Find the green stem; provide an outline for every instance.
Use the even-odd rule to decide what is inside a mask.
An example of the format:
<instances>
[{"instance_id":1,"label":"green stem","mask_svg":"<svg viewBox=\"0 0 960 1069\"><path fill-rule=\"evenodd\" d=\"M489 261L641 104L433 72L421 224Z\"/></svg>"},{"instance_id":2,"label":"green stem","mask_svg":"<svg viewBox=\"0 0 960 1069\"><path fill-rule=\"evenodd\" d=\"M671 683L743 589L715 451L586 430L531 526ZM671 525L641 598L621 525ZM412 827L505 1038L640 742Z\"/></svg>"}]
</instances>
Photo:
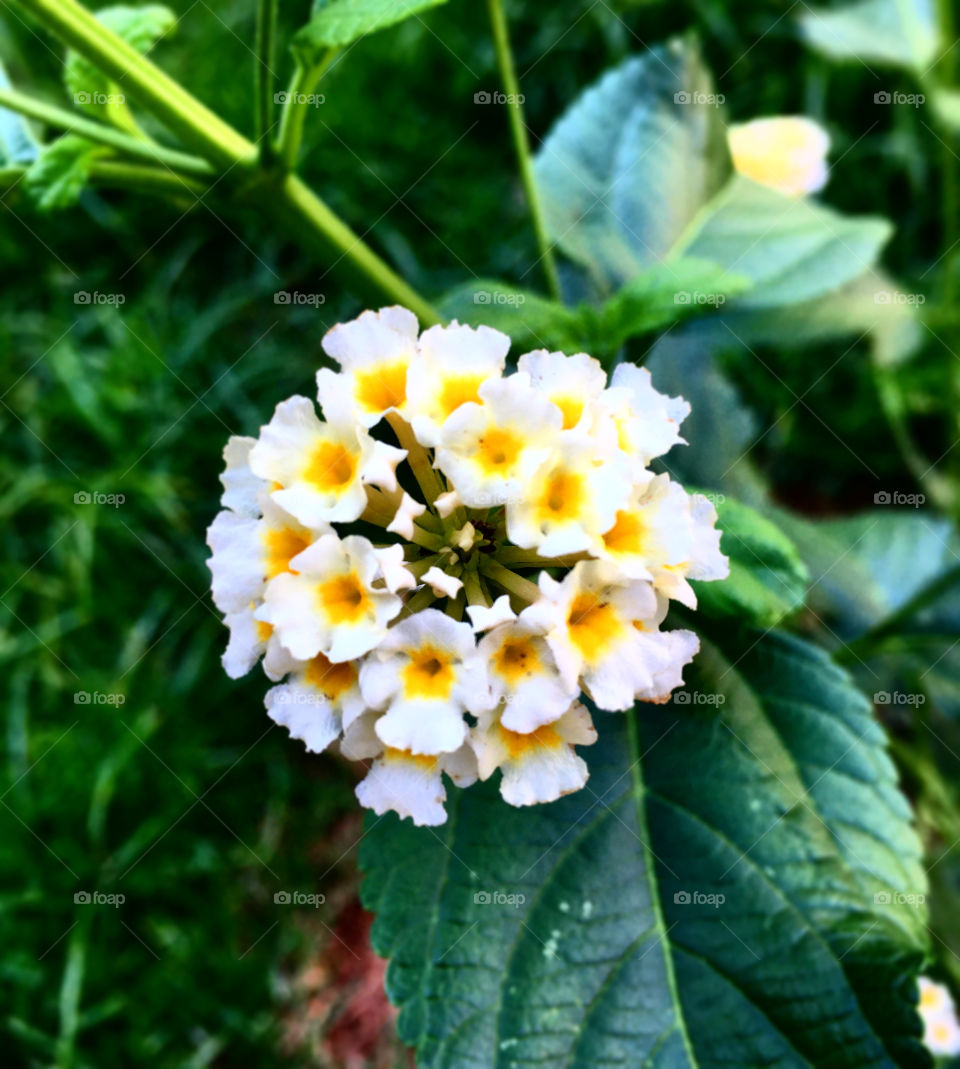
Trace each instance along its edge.
<instances>
[{"instance_id":1,"label":"green stem","mask_svg":"<svg viewBox=\"0 0 960 1069\"><path fill-rule=\"evenodd\" d=\"M207 161L198 157L163 147L130 135L117 128L85 118L77 113L51 105L16 90L0 89L0 106L16 112L50 126L114 148L128 155L164 165L176 171L208 177L215 172Z\"/></svg>"},{"instance_id":2,"label":"green stem","mask_svg":"<svg viewBox=\"0 0 960 1069\"><path fill-rule=\"evenodd\" d=\"M944 143L942 147L944 244L947 251L943 272L944 286L944 304L949 308L954 307L957 291L957 272L958 254L956 246L960 237L960 172L957 155L951 142L956 140L955 131L948 123L939 122L940 134ZM955 48L949 48L942 57L937 80L940 86L950 89L956 88L957 61ZM941 38L944 42L956 42L952 6L955 0L938 0L938 16Z\"/></svg>"},{"instance_id":3,"label":"green stem","mask_svg":"<svg viewBox=\"0 0 960 1069\"><path fill-rule=\"evenodd\" d=\"M41 22L45 27L101 69L194 150L225 170L242 169L237 178L249 186L249 171L257 169L258 155L255 145L223 121L156 66L102 24L76 0L17 0L20 6ZM438 312L382 260L297 177L288 174L282 184L269 190L260 202L263 210L287 227L297 239L329 252L330 245L341 254L337 261L345 260L378 286L391 299L411 309L426 326L442 322Z\"/></svg>"},{"instance_id":4,"label":"green stem","mask_svg":"<svg viewBox=\"0 0 960 1069\"><path fill-rule=\"evenodd\" d=\"M467 600L470 605L477 605L489 607L491 603L488 598L484 590L478 572L472 568L465 569L462 577Z\"/></svg>"},{"instance_id":5,"label":"green stem","mask_svg":"<svg viewBox=\"0 0 960 1069\"><path fill-rule=\"evenodd\" d=\"M277 0L258 0L255 42L255 116L255 138L260 148L261 162L268 161L273 146L269 135L274 104L274 49L277 15Z\"/></svg>"},{"instance_id":6,"label":"green stem","mask_svg":"<svg viewBox=\"0 0 960 1069\"><path fill-rule=\"evenodd\" d=\"M396 435L401 448L407 451L407 461L422 492L429 507L444 490L439 474L433 467L426 449L417 440L410 425L396 411L387 414L387 420Z\"/></svg>"},{"instance_id":7,"label":"green stem","mask_svg":"<svg viewBox=\"0 0 960 1069\"><path fill-rule=\"evenodd\" d=\"M197 197L201 196L208 187L201 183L168 170L128 164L120 162L97 161L92 164L90 174L94 183L109 188L117 188L157 194L174 194L188 192Z\"/></svg>"},{"instance_id":8,"label":"green stem","mask_svg":"<svg viewBox=\"0 0 960 1069\"><path fill-rule=\"evenodd\" d=\"M517 575L490 557L482 557L479 564L480 570L492 581L509 593L528 603L536 602L542 596L539 587L534 583Z\"/></svg>"},{"instance_id":9,"label":"green stem","mask_svg":"<svg viewBox=\"0 0 960 1069\"><path fill-rule=\"evenodd\" d=\"M508 97L507 107L512 137L543 267L550 293L558 301L563 300L552 246L549 241L542 204L536 184L518 81L509 40L508 27L501 0L487 0L498 64L505 92Z\"/></svg>"},{"instance_id":10,"label":"green stem","mask_svg":"<svg viewBox=\"0 0 960 1069\"><path fill-rule=\"evenodd\" d=\"M281 121L278 152L281 159L288 170L293 170L296 166L300 154L303 132L309 101L321 79L339 53L339 48L330 48L318 65L308 69L298 66L286 96Z\"/></svg>"}]
</instances>

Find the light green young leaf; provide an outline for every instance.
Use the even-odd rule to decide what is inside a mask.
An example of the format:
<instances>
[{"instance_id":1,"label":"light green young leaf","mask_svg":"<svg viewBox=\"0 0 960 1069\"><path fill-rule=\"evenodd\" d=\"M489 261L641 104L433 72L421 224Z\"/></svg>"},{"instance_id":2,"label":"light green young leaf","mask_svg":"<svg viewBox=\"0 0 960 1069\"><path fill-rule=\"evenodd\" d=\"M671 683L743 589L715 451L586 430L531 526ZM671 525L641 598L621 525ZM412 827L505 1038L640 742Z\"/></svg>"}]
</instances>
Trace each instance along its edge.
<instances>
[{"instance_id":1,"label":"light green young leaf","mask_svg":"<svg viewBox=\"0 0 960 1069\"><path fill-rule=\"evenodd\" d=\"M585 267L599 286L610 290L666 258L681 232L706 200L720 187L729 170L722 116L712 82L694 44L674 40L627 61L582 94L550 131L535 161L535 171L550 235L573 260Z\"/></svg>"},{"instance_id":2,"label":"light green young leaf","mask_svg":"<svg viewBox=\"0 0 960 1069\"><path fill-rule=\"evenodd\" d=\"M310 22L296 33L291 42L291 47L298 64L307 69L315 65L329 48L341 48L370 33L386 28L445 2L447 0L330 0L323 4L315 4Z\"/></svg>"},{"instance_id":3,"label":"light green young leaf","mask_svg":"<svg viewBox=\"0 0 960 1069\"><path fill-rule=\"evenodd\" d=\"M24 188L40 210L48 212L69 207L76 203L89 178L91 164L99 157L109 152L107 148L73 135L65 135L45 146L40 155L30 167L23 180Z\"/></svg>"},{"instance_id":4,"label":"light green young leaf","mask_svg":"<svg viewBox=\"0 0 960 1069\"><path fill-rule=\"evenodd\" d=\"M417 828L392 816L369 821L361 849L364 903L378 914L371 937L376 951L389 958L387 993L400 1008L399 1029L423 1069L518 1069L535 1065L591 1069L603 1065L696 1069L766 1065L848 1069L919 1069L932 1063L920 1043L913 981L927 948L919 844L872 708L821 651L787 635L750 635L732 642L725 655L707 644L689 671L688 701L596 716L600 741L584 753L592 772L588 787L549 805L517 810L500 801L495 782L449 791L447 824L437 829Z\"/></svg>"},{"instance_id":5,"label":"light green young leaf","mask_svg":"<svg viewBox=\"0 0 960 1069\"><path fill-rule=\"evenodd\" d=\"M799 17L802 33L812 47L829 58L839 60L859 60L903 67L919 72L925 70L934 60L940 47L934 0L861 0L845 6L827 9L811 9L805 5Z\"/></svg>"},{"instance_id":6,"label":"light green young leaf","mask_svg":"<svg viewBox=\"0 0 960 1069\"><path fill-rule=\"evenodd\" d=\"M37 157L38 144L24 118L20 114L0 107L0 167L28 163ZM5 69L0 62L0 89L10 89L11 85Z\"/></svg>"},{"instance_id":7,"label":"light green young leaf","mask_svg":"<svg viewBox=\"0 0 960 1069\"><path fill-rule=\"evenodd\" d=\"M736 304L742 308L769 308L811 300L840 288L870 269L893 230L888 220L872 217L847 217L806 198L790 198L738 175L706 206L678 243L676 252L714 262L748 277L754 285Z\"/></svg>"},{"instance_id":8,"label":"light green young leaf","mask_svg":"<svg viewBox=\"0 0 960 1069\"><path fill-rule=\"evenodd\" d=\"M960 90L946 89L937 89L932 93L931 102L934 110L942 122L955 131L960 131Z\"/></svg>"},{"instance_id":9,"label":"light green young leaf","mask_svg":"<svg viewBox=\"0 0 960 1069\"><path fill-rule=\"evenodd\" d=\"M107 118L119 125L128 127L131 123L122 87L113 82L97 67L77 52L69 50L65 59L64 74L65 87L76 105L98 118ZM175 14L167 7L157 4L149 4L141 7L118 5L102 9L96 13L97 19L141 53L148 53L160 39L173 32L177 21Z\"/></svg>"},{"instance_id":10,"label":"light green young leaf","mask_svg":"<svg viewBox=\"0 0 960 1069\"><path fill-rule=\"evenodd\" d=\"M730 559L730 576L722 581L693 583L700 610L708 615L740 618L755 626L769 628L803 605L809 574L793 543L776 524L758 511L723 495L709 495L714 500L721 532L721 549Z\"/></svg>"}]
</instances>

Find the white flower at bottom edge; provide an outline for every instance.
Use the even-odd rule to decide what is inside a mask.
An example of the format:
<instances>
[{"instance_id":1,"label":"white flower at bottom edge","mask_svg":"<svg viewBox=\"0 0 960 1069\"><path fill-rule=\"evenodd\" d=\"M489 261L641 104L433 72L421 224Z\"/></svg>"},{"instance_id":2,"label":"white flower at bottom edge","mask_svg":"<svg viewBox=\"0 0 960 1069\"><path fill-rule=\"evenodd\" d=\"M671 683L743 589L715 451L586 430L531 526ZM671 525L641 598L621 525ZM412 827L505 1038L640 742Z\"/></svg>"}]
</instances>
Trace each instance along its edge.
<instances>
[{"instance_id":1,"label":"white flower at bottom edge","mask_svg":"<svg viewBox=\"0 0 960 1069\"><path fill-rule=\"evenodd\" d=\"M918 980L920 995L918 1010L924 1025L924 1043L932 1053L938 1056L952 1056L960 1054L960 1025L957 1020L954 1002L947 988L925 976L920 976Z\"/></svg>"},{"instance_id":2,"label":"white flower at bottom edge","mask_svg":"<svg viewBox=\"0 0 960 1069\"><path fill-rule=\"evenodd\" d=\"M465 744L452 753L423 755L381 745L366 776L355 788L356 796L362 805L380 815L392 810L402 818L410 817L417 826L444 824L447 815L443 804L447 796L441 773L446 773L457 787L467 787L477 779L476 758L471 748ZM365 720L368 734L373 734L370 725L373 718L368 715L355 722L353 735L358 735ZM351 758L359 751L356 742L352 750L346 737L341 749Z\"/></svg>"},{"instance_id":3,"label":"white flower at bottom edge","mask_svg":"<svg viewBox=\"0 0 960 1069\"><path fill-rule=\"evenodd\" d=\"M338 324L329 330L322 340L323 349L341 365L341 373L322 368L317 374L318 398L328 420L349 413L365 427L371 427L390 411L404 412L406 402L408 369L417 347L418 321L413 313L399 306L390 306L376 312L366 311L350 322Z\"/></svg>"},{"instance_id":4,"label":"white flower at bottom edge","mask_svg":"<svg viewBox=\"0 0 960 1069\"><path fill-rule=\"evenodd\" d=\"M513 732L528 733L563 716L579 692L566 685L560 675L552 653L544 637L522 620L500 624L487 633L478 645L478 654L486 665L492 697L497 703L504 702L501 722L503 727Z\"/></svg>"},{"instance_id":5,"label":"white flower at bottom edge","mask_svg":"<svg viewBox=\"0 0 960 1069\"><path fill-rule=\"evenodd\" d=\"M541 598L522 612L520 619L544 633L567 686L580 686L601 710L622 711L631 707L640 695L646 700L664 700L669 692L665 689L700 646L692 631L659 632L654 630L665 614L665 602L660 604L650 583L629 578L607 561L581 561L558 583L543 571L540 575Z\"/></svg>"},{"instance_id":6,"label":"white flower at bottom edge","mask_svg":"<svg viewBox=\"0 0 960 1069\"><path fill-rule=\"evenodd\" d=\"M351 535L341 540L337 534L326 534L293 559L290 567L296 570L278 575L266 587L263 606L256 613L256 619L272 624L282 645L297 659L307 661L321 652L330 660L337 663L358 657L374 648L387 633L387 625L402 609L402 601L396 595L372 585L381 575L379 560L371 543L363 536Z\"/></svg>"},{"instance_id":7,"label":"white flower at bottom edge","mask_svg":"<svg viewBox=\"0 0 960 1069\"><path fill-rule=\"evenodd\" d=\"M588 712L580 703L574 702L560 718L529 733L518 733L504 727L500 714L503 707L481 715L475 728L471 729L470 742L477 756L479 776L486 781L498 767L502 772L500 792L505 801L514 806L523 806L553 801L584 786L589 774L586 763L575 752L574 745L591 745L596 741L597 735Z\"/></svg>"},{"instance_id":8,"label":"white flower at bottom edge","mask_svg":"<svg viewBox=\"0 0 960 1069\"><path fill-rule=\"evenodd\" d=\"M307 662L301 662L290 676L281 684L270 689L264 697L269 717L279 725L287 728L291 737L304 741L307 751L320 753L339 737L343 727L348 726L364 712L365 706L359 688L359 672L354 662L333 663L321 654Z\"/></svg>"},{"instance_id":9,"label":"white flower at bottom edge","mask_svg":"<svg viewBox=\"0 0 960 1069\"><path fill-rule=\"evenodd\" d=\"M376 733L386 746L427 756L456 751L464 742L466 731L463 715L465 711L475 712L491 705L484 663L478 656L472 628L435 609L424 609L392 627L361 668L360 685L364 699L371 708L387 711L376 722Z\"/></svg>"},{"instance_id":10,"label":"white flower at bottom edge","mask_svg":"<svg viewBox=\"0 0 960 1069\"><path fill-rule=\"evenodd\" d=\"M391 492L397 488L395 468L406 455L404 451L372 438L364 429L354 424L320 422L313 403L307 398L295 395L278 404L270 423L261 428L260 438L249 454L253 472L277 487L270 491L273 500L306 526L317 527L329 522L348 522L358 519L367 506L366 482Z\"/></svg>"}]
</instances>

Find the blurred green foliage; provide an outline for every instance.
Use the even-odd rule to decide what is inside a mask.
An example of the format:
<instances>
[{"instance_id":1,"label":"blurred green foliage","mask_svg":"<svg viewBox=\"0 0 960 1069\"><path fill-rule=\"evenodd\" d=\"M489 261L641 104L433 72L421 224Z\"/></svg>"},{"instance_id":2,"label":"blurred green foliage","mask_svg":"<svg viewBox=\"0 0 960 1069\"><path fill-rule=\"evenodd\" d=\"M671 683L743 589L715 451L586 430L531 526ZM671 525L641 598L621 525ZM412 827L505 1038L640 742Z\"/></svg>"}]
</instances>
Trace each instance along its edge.
<instances>
[{"instance_id":1,"label":"blurred green foliage","mask_svg":"<svg viewBox=\"0 0 960 1069\"><path fill-rule=\"evenodd\" d=\"M331 759L308 757L265 717L258 683L229 683L218 666L225 635L208 600L202 534L217 508L220 453L228 433L254 433L282 396L310 392L324 330L377 299L266 225L255 209L227 205L215 189L199 203L87 191L70 214L40 215L17 187L0 194L1 536L0 652L4 680L0 929L3 1045L14 1065L277 1065L279 977L308 947L272 897L277 890L324 891L340 870L311 851L353 802L349 775ZM916 89L911 75L857 63L835 66L803 45L796 21L773 0L537 4L518 0L508 10L534 146L569 102L602 71L655 42L694 27L732 118L804 111L825 124L833 137L833 172L823 199L843 212L885 214L897 227L883 262L905 292L924 294L924 347L888 381L923 464L912 463L882 413L868 338L799 349L729 350L722 364L755 414L758 441L750 454L783 502L814 514L846 512L868 503L881 486L910 493L927 463L957 485L960 315L952 297L958 291L953 149L921 109L877 107L874 92ZM502 109L474 104L474 93L499 87L483 4L451 3L353 46L321 82L325 101L308 116L303 161L305 178L416 287L433 297L473 278L501 278L526 289L543 286ZM153 57L239 130L252 131L254 5L246 0L194 4L177 0L178 27ZM61 103L62 48L9 7L0 17L0 52L14 84ZM958 819L939 747L913 785L934 837ZM125 894L123 909L74 905L76 891ZM281 5L281 42L306 20L308 4ZM275 304L280 289L324 295L319 307ZM960 935L942 907L935 910L943 939L960 952ZM123 704L74 704L78 692L123 695ZM123 494L122 505L81 504L75 494ZM935 722L946 750L960 749L954 724ZM120 295L123 304L77 303L79 293ZM944 864L937 878L954 895L959 870ZM277 71L285 85L294 67L286 53Z\"/></svg>"}]
</instances>

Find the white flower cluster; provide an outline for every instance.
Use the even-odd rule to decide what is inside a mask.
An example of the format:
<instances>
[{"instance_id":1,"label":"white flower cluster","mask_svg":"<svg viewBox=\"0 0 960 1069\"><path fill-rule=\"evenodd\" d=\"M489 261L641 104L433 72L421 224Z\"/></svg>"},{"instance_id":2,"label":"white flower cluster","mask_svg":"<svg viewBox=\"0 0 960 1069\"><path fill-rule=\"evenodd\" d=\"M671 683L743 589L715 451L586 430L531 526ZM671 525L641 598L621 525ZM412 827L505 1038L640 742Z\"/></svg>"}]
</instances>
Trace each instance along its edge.
<instances>
[{"instance_id":1,"label":"white flower cluster","mask_svg":"<svg viewBox=\"0 0 960 1069\"><path fill-rule=\"evenodd\" d=\"M501 771L500 793L514 806L548 802L585 785L588 767L574 749L597 738L582 692L601 710L623 711L639 700L665 702L699 647L692 631L659 629L671 598L695 608L690 579L722 579L728 570L709 501L648 470L649 462L676 444L688 404L654 391L648 371L621 364L609 380L599 362L584 354L537 351L522 355L513 374L504 373L510 339L496 330L453 324L419 332L416 317L394 306L332 328L322 344L341 369L318 371L321 422L311 399L297 395L282 402L257 439L232 437L225 450L223 509L209 528L213 597L231 633L223 664L230 677L242 676L260 659L274 686L265 697L269 715L317 753L337 741L344 756L372 761L357 798L379 814L392 809L422 825L445 821L443 773L461 787Z\"/></svg>"}]
</instances>

